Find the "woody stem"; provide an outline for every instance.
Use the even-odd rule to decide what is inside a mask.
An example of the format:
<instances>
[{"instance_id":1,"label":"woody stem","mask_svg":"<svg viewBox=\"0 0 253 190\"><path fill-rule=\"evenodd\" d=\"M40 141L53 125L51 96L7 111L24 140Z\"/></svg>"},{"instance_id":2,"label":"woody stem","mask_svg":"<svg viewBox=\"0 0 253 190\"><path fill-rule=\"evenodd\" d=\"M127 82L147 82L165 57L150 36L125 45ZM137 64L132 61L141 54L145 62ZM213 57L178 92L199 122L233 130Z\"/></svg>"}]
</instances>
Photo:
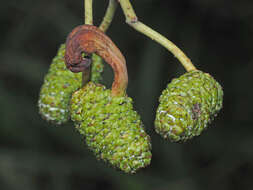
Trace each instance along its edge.
<instances>
[{"instance_id":1,"label":"woody stem","mask_svg":"<svg viewBox=\"0 0 253 190\"><path fill-rule=\"evenodd\" d=\"M118 5L116 1L114 0L109 0L109 3L104 17L102 22L101 23L99 27L101 30L105 32L107 30L111 23Z\"/></svg>"},{"instance_id":2,"label":"woody stem","mask_svg":"<svg viewBox=\"0 0 253 190\"><path fill-rule=\"evenodd\" d=\"M93 25L93 0L84 0L84 20L85 24ZM89 67L85 69L82 73L82 85L83 87L86 83L87 84L91 77L91 66L89 66Z\"/></svg>"},{"instance_id":3,"label":"woody stem","mask_svg":"<svg viewBox=\"0 0 253 190\"><path fill-rule=\"evenodd\" d=\"M110 0L104 17L103 20L100 25L99 28L104 32L108 29L111 23L115 13L117 6L117 2L113 0ZM84 0L84 20L85 24L92 25L93 25L93 0ZM91 66L82 72L82 86L83 86L90 80L91 76Z\"/></svg>"},{"instance_id":4,"label":"woody stem","mask_svg":"<svg viewBox=\"0 0 253 190\"><path fill-rule=\"evenodd\" d=\"M160 44L173 54L180 62L187 71L197 70L196 69L196 68L192 63L190 59L185 55L183 51L178 48L175 44L151 28L139 21L129 0L117 0L120 4L126 18L126 23L128 24L136 30L147 36L153 40Z\"/></svg>"},{"instance_id":5,"label":"woody stem","mask_svg":"<svg viewBox=\"0 0 253 190\"><path fill-rule=\"evenodd\" d=\"M84 0L84 11L85 9L84 14L85 24L92 25L93 25L93 0Z\"/></svg>"}]
</instances>

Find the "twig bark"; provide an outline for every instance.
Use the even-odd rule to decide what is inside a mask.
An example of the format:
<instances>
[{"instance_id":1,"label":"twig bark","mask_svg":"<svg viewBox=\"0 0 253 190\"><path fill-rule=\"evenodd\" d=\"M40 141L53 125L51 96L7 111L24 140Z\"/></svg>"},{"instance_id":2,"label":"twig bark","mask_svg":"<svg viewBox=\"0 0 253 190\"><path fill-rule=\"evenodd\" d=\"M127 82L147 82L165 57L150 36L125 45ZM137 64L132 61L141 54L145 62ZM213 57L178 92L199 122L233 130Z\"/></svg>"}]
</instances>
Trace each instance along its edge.
<instances>
[{"instance_id":1,"label":"twig bark","mask_svg":"<svg viewBox=\"0 0 253 190\"><path fill-rule=\"evenodd\" d=\"M104 17L102 22L101 23L99 27L101 30L105 32L107 30L111 23L118 5L116 1L114 0L110 0L108 6Z\"/></svg>"},{"instance_id":2,"label":"twig bark","mask_svg":"<svg viewBox=\"0 0 253 190\"><path fill-rule=\"evenodd\" d=\"M163 46L175 56L180 62L187 71L197 70L196 69L196 68L192 63L190 59L184 54L182 50L181 50L172 42L151 28L139 21L131 4L129 0L117 0L120 4L126 18L126 23L128 24L136 30L149 37L150 38Z\"/></svg>"},{"instance_id":3,"label":"twig bark","mask_svg":"<svg viewBox=\"0 0 253 190\"><path fill-rule=\"evenodd\" d=\"M84 0L84 23L86 24L93 25L93 0ZM91 77L91 66L90 66L82 72L82 86L83 86L88 83Z\"/></svg>"}]
</instances>

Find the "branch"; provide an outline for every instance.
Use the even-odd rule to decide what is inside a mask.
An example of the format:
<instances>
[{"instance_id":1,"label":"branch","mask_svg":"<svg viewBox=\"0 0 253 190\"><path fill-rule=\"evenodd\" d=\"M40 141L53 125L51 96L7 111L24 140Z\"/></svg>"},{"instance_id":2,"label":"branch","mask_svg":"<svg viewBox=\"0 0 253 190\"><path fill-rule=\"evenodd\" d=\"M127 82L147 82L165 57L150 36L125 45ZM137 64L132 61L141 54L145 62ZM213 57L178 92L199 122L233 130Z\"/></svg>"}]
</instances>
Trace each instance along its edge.
<instances>
[{"instance_id":1,"label":"branch","mask_svg":"<svg viewBox=\"0 0 253 190\"><path fill-rule=\"evenodd\" d=\"M84 11L85 24L93 25L93 0L84 0L84 7L85 13Z\"/></svg>"},{"instance_id":2,"label":"branch","mask_svg":"<svg viewBox=\"0 0 253 190\"><path fill-rule=\"evenodd\" d=\"M84 0L84 18L85 24L93 25L93 0ZM89 66L89 67L85 69L82 73L82 86L83 86L88 83L91 77L91 66Z\"/></svg>"},{"instance_id":3,"label":"branch","mask_svg":"<svg viewBox=\"0 0 253 190\"><path fill-rule=\"evenodd\" d=\"M108 6L104 17L102 22L99 27L104 33L107 30L111 23L118 5L116 1L114 0L110 0Z\"/></svg>"},{"instance_id":4,"label":"branch","mask_svg":"<svg viewBox=\"0 0 253 190\"><path fill-rule=\"evenodd\" d=\"M136 30L152 39L153 40L160 44L173 54L180 62L187 71L189 71L196 70L195 66L194 66L189 58L172 42L165 37L160 34L152 29L141 22L139 21L129 0L117 0L120 4L126 18L126 23L128 24Z\"/></svg>"}]
</instances>

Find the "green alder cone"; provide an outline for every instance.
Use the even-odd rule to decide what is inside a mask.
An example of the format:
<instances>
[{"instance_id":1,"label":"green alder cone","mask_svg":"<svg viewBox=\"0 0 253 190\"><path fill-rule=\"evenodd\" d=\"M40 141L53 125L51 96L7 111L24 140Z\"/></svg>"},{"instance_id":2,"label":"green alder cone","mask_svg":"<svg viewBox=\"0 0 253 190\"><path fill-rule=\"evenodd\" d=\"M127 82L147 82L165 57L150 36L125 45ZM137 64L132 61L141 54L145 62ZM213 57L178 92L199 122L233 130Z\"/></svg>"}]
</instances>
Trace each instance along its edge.
<instances>
[{"instance_id":1,"label":"green alder cone","mask_svg":"<svg viewBox=\"0 0 253 190\"><path fill-rule=\"evenodd\" d=\"M222 88L218 82L211 76L207 73L198 70L196 71L191 71L173 80L162 93L159 99L160 103L157 110L155 122L155 129L161 136L174 142L183 142L200 135L202 131L208 127L208 125L214 118L222 107L223 96L223 92Z\"/></svg>"},{"instance_id":2,"label":"green alder cone","mask_svg":"<svg viewBox=\"0 0 253 190\"><path fill-rule=\"evenodd\" d=\"M103 61L101 57L95 54L92 54L92 59L91 74L91 81L95 82L96 83L100 83L98 82L102 81L102 74L104 67Z\"/></svg>"},{"instance_id":3,"label":"green alder cone","mask_svg":"<svg viewBox=\"0 0 253 190\"><path fill-rule=\"evenodd\" d=\"M43 85L42 86L40 92L38 104L39 108L39 112L44 119L59 125L68 121L70 117L69 110L69 103L72 93L76 90L81 87L82 75L81 73L73 73L66 68L64 60L65 48L65 44L62 44L59 49L57 54L54 58L50 66L48 74L45 76ZM95 82L99 82L101 78L101 73L103 69L102 59L97 55L93 54L92 73L92 80Z\"/></svg>"},{"instance_id":4,"label":"green alder cone","mask_svg":"<svg viewBox=\"0 0 253 190\"><path fill-rule=\"evenodd\" d=\"M106 89L103 85L90 82L79 90L74 93L71 100L71 118L75 123L75 125L79 132L85 137L87 145L94 153L99 160L103 160L112 166L121 170L127 173L135 173L138 169L143 168L150 164L151 158L151 148L150 137L145 132L142 123L138 114L133 110L132 99L126 96L122 97L111 97L111 90Z\"/></svg>"}]
</instances>

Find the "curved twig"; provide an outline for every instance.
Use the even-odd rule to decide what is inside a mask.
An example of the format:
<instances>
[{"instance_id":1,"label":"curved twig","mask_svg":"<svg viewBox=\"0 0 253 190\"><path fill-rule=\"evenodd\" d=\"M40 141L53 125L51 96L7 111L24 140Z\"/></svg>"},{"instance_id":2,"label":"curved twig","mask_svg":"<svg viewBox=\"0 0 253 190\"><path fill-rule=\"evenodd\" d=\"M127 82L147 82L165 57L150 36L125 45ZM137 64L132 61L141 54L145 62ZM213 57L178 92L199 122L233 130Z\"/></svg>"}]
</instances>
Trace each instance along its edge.
<instances>
[{"instance_id":1,"label":"curved twig","mask_svg":"<svg viewBox=\"0 0 253 190\"><path fill-rule=\"evenodd\" d=\"M194 66L189 58L185 55L183 51L179 49L176 45L165 37L160 34L152 29L141 22L139 21L129 0L118 0L125 15L126 19L126 23L127 23L136 30L142 33L163 46L175 56L180 62L187 71L196 70L195 66Z\"/></svg>"}]
</instances>

